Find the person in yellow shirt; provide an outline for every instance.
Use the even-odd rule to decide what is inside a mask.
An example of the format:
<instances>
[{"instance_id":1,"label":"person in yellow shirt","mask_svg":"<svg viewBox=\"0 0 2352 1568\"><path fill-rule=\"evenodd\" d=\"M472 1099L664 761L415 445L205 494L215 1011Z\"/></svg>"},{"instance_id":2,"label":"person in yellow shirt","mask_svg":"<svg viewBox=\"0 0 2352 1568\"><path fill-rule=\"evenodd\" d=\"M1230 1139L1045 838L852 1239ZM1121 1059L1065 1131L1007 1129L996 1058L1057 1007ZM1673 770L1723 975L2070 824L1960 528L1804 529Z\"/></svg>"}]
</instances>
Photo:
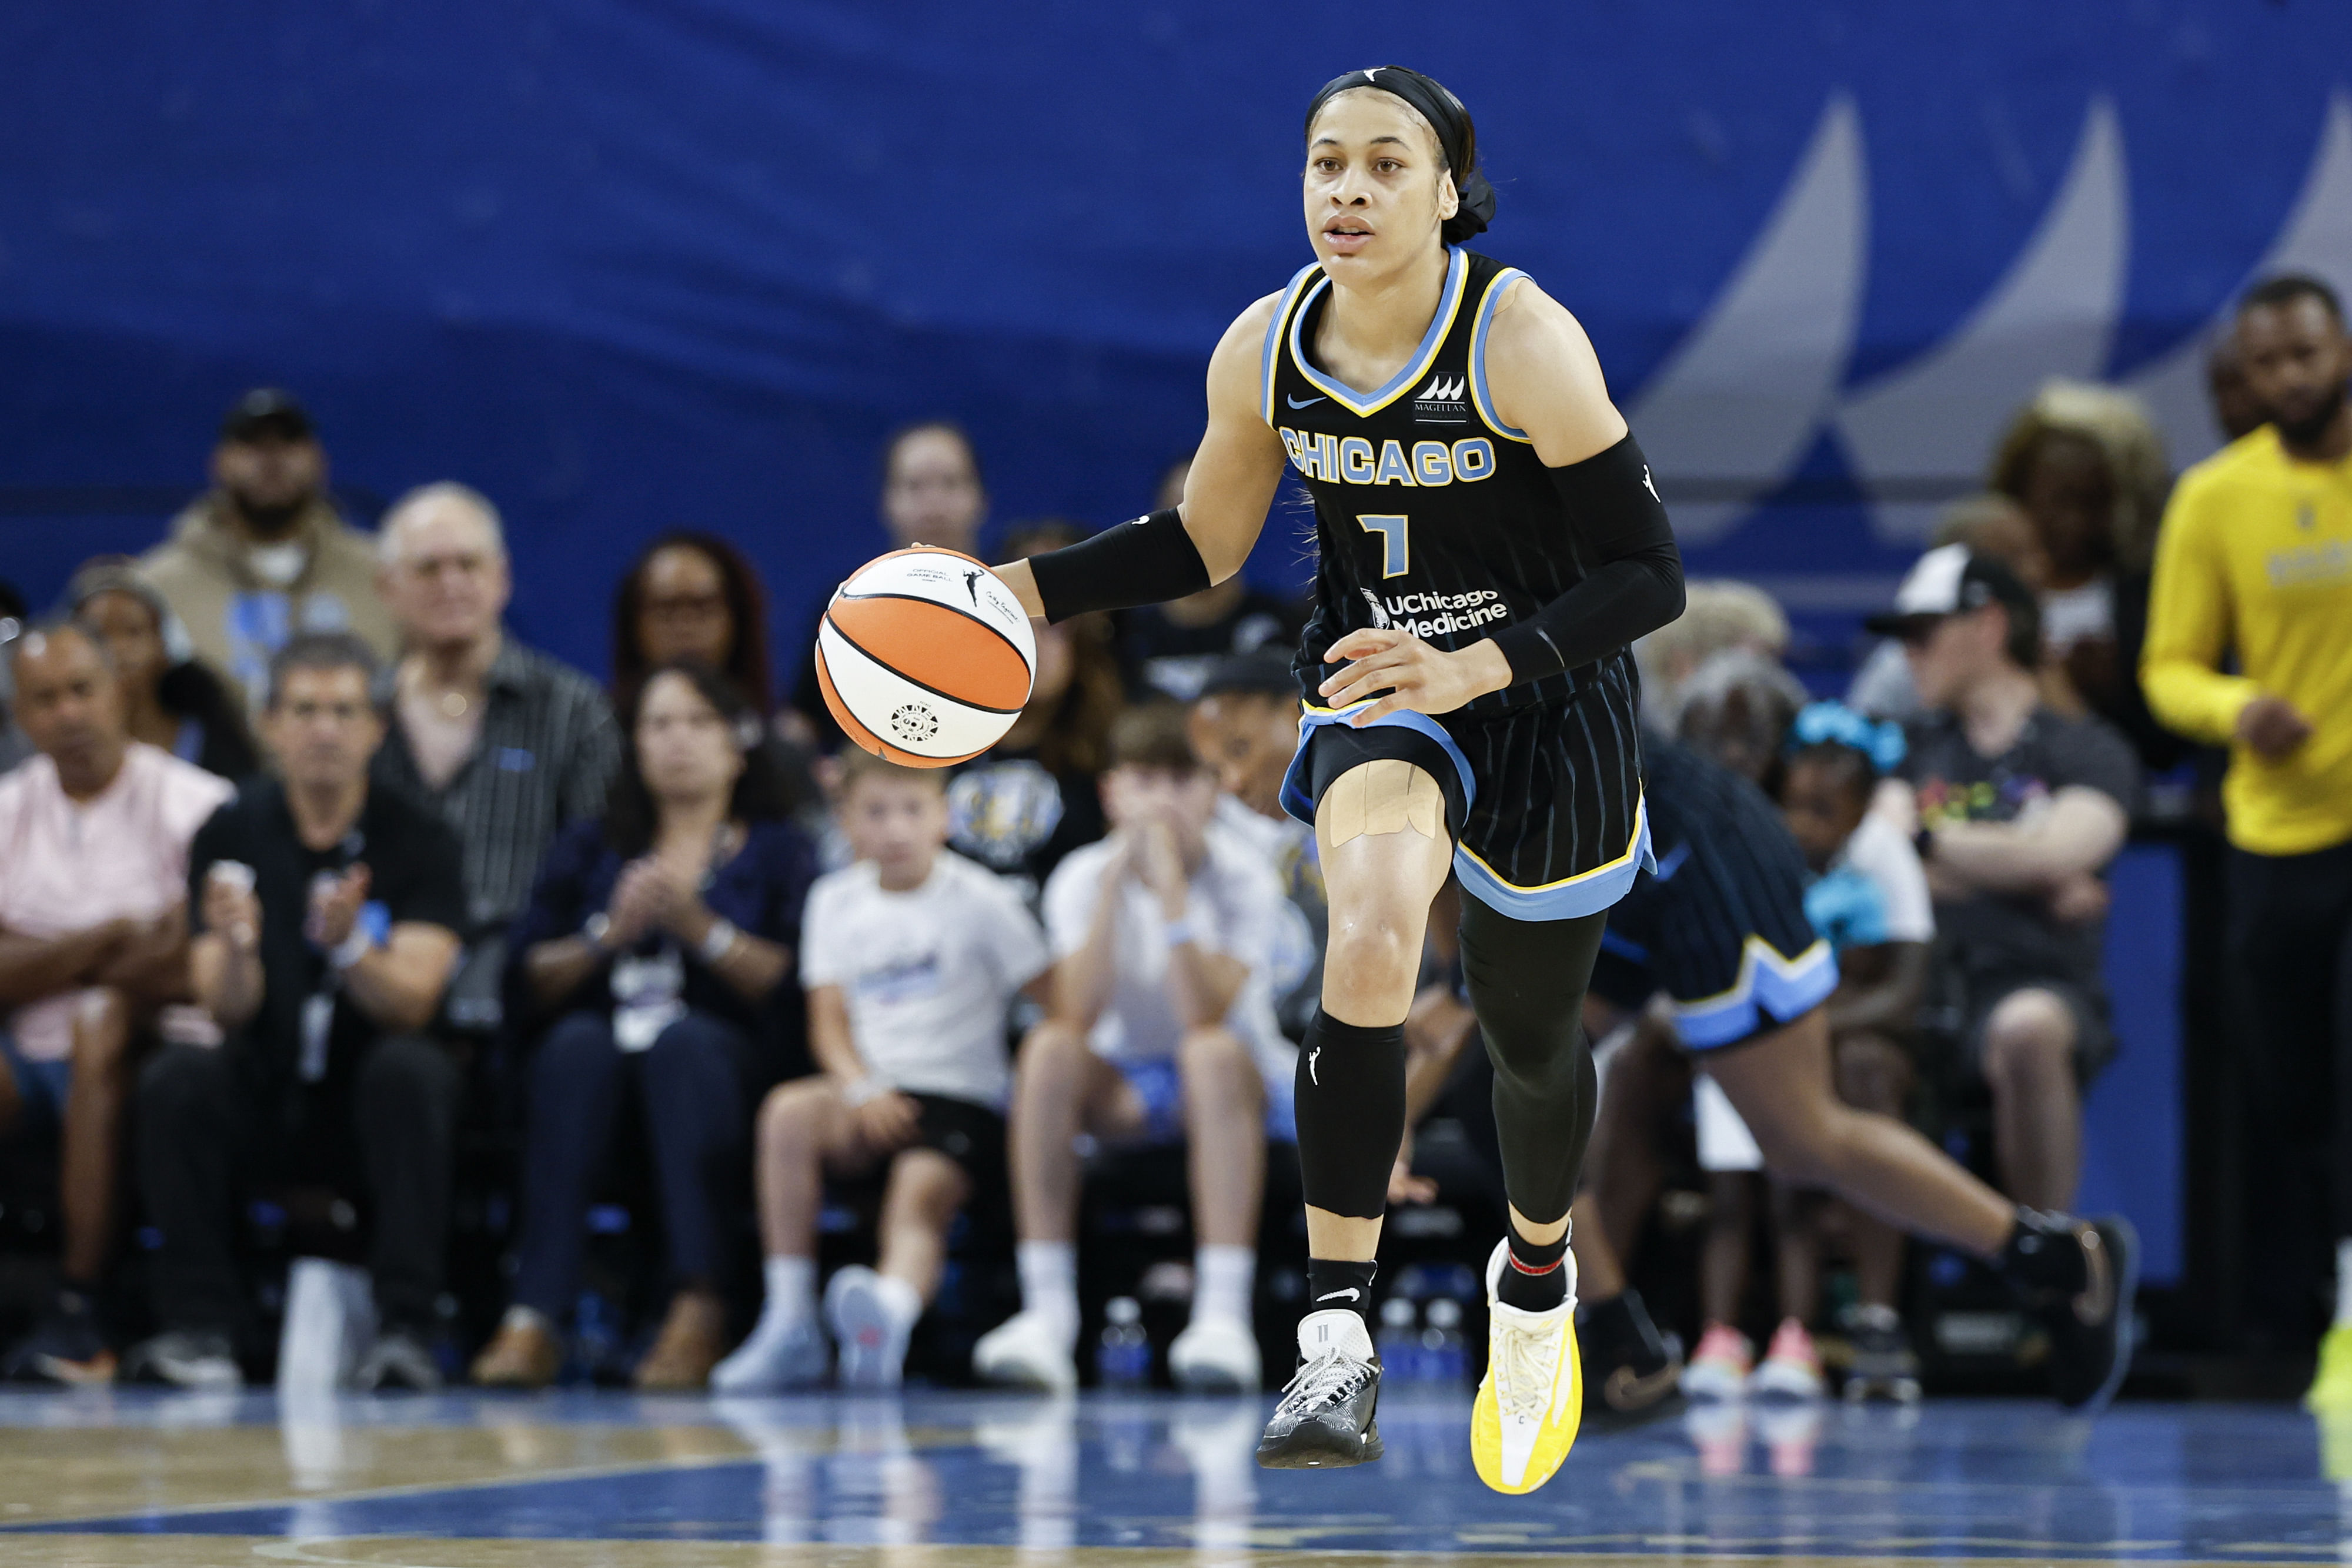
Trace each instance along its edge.
<instances>
[{"instance_id":1,"label":"person in yellow shirt","mask_svg":"<svg viewBox=\"0 0 2352 1568\"><path fill-rule=\"evenodd\" d=\"M2316 1192L2332 1191L2337 1305L2306 1405L2324 1414L2352 1415L2352 344L2336 294L2316 277L2289 274L2258 285L2242 300L2233 333L2245 386L2270 420L2182 476L2167 511L2158 547L2141 679L2153 713L2179 733L2231 751L2223 793L2231 848L2229 956L2246 1027L2253 1095L2252 1147L2277 1150L2277 1185L2263 1218L2274 1234L2250 1238L2249 1301L2286 1319L2272 1326L2296 1334L2316 1293L2320 1218L2308 1210ZM2315 1091L2333 1079L2334 1097Z\"/></svg>"}]
</instances>

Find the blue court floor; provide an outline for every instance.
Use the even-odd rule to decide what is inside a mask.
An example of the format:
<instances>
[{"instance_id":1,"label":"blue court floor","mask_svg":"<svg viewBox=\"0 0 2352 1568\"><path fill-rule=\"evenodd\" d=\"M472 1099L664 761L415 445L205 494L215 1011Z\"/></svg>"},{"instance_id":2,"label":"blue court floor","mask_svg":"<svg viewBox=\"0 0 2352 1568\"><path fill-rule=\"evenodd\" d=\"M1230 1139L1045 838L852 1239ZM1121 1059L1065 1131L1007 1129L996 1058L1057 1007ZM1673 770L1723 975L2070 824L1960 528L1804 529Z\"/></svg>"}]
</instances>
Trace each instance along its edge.
<instances>
[{"instance_id":1,"label":"blue court floor","mask_svg":"<svg viewBox=\"0 0 2352 1568\"><path fill-rule=\"evenodd\" d=\"M1531 1498L1496 1497L1476 1482L1466 1450L1467 1397L1416 1391L1383 1405L1384 1461L1349 1471L1260 1472L1251 1459L1265 1402L1141 1396L1045 1398L948 1393L740 1401L572 1394L335 1402L282 1408L273 1396L89 1393L0 1395L0 1564L142 1568L285 1562L461 1568L488 1564L985 1564L1123 1568L1375 1553L1466 1563L1548 1552L1620 1561L1717 1558L2310 1563L2352 1556L2352 1484L2329 1481L2329 1434L2290 1407L2126 1405L2092 1422L2036 1404L1936 1402L1912 1411L1835 1406L1695 1410L1628 1433L1587 1434L1558 1479ZM2332 1460L2352 1474L2352 1432L2343 1432Z\"/></svg>"}]
</instances>

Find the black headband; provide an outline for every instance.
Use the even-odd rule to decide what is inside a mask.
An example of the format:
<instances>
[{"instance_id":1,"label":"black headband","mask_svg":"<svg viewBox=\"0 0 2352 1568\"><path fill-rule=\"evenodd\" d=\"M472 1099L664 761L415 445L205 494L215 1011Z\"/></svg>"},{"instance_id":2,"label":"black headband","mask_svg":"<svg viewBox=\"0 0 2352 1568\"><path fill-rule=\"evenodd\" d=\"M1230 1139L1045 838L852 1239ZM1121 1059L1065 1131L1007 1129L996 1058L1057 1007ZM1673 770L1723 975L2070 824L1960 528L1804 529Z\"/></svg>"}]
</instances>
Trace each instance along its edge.
<instances>
[{"instance_id":1,"label":"black headband","mask_svg":"<svg viewBox=\"0 0 2352 1568\"><path fill-rule=\"evenodd\" d=\"M1457 188L1459 202L1456 214L1444 222L1441 235L1447 245L1458 244L1486 229L1496 210L1496 192L1475 166L1475 137L1466 110L1453 93L1433 78L1406 68L1388 66L1350 71L1328 82L1312 99L1305 120L1308 132L1321 109L1333 96L1350 89L1370 88L1394 95L1416 110L1433 131Z\"/></svg>"}]
</instances>

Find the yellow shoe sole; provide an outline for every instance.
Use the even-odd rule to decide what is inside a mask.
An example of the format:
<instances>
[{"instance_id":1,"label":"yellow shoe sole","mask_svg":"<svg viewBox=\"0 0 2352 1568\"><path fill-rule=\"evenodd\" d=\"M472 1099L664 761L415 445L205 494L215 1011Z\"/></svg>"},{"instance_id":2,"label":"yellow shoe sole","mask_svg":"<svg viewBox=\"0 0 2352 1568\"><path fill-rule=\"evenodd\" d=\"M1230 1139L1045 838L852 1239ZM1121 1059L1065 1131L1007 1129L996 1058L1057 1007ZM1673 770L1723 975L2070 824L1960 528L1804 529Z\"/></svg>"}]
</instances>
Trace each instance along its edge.
<instances>
[{"instance_id":1,"label":"yellow shoe sole","mask_svg":"<svg viewBox=\"0 0 2352 1568\"><path fill-rule=\"evenodd\" d=\"M1503 1479L1499 1406L1491 1363L1480 1385L1474 1407L1471 1438L1474 1465L1481 1480L1492 1490L1508 1495L1522 1495L1538 1490L1558 1471L1572 1448L1580 1429L1584 1395L1580 1351L1571 1315L1562 1340L1565 1365L1561 1373L1570 1382L1565 1411L1559 1419L1549 1422L1539 1430L1523 1478L1515 1485Z\"/></svg>"}]
</instances>

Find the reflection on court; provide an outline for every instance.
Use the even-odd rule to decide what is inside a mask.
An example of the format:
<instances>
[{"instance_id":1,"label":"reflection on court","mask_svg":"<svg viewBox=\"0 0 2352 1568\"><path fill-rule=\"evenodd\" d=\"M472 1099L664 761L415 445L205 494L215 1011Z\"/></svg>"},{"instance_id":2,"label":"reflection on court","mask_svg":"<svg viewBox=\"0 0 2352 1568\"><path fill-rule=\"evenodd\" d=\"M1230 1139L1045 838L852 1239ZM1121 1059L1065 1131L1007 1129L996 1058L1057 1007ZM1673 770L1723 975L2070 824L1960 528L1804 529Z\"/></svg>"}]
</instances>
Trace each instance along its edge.
<instances>
[{"instance_id":1,"label":"reflection on court","mask_svg":"<svg viewBox=\"0 0 2352 1568\"><path fill-rule=\"evenodd\" d=\"M268 1562L479 1568L592 1564L1039 1568L1129 1568L1429 1554L1460 1566L1562 1552L1598 1562L1727 1555L1809 1559L2315 1563L2352 1539L2352 1494L2328 1480L2328 1435L2286 1408L2125 1406L2096 1422L2064 1420L2043 1405L1932 1404L1921 1409L1703 1409L1630 1432L1589 1435L1554 1483L1528 1499L1497 1498L1475 1481L1466 1448L1466 1398L1415 1395L1383 1406L1386 1459L1349 1472L1260 1472L1252 1459L1262 1404L1126 1395L1066 1401L965 1393L741 1401L585 1395L333 1402L283 1411L267 1396L215 1398L116 1393L0 1396L0 1563L165 1568Z\"/></svg>"}]
</instances>

